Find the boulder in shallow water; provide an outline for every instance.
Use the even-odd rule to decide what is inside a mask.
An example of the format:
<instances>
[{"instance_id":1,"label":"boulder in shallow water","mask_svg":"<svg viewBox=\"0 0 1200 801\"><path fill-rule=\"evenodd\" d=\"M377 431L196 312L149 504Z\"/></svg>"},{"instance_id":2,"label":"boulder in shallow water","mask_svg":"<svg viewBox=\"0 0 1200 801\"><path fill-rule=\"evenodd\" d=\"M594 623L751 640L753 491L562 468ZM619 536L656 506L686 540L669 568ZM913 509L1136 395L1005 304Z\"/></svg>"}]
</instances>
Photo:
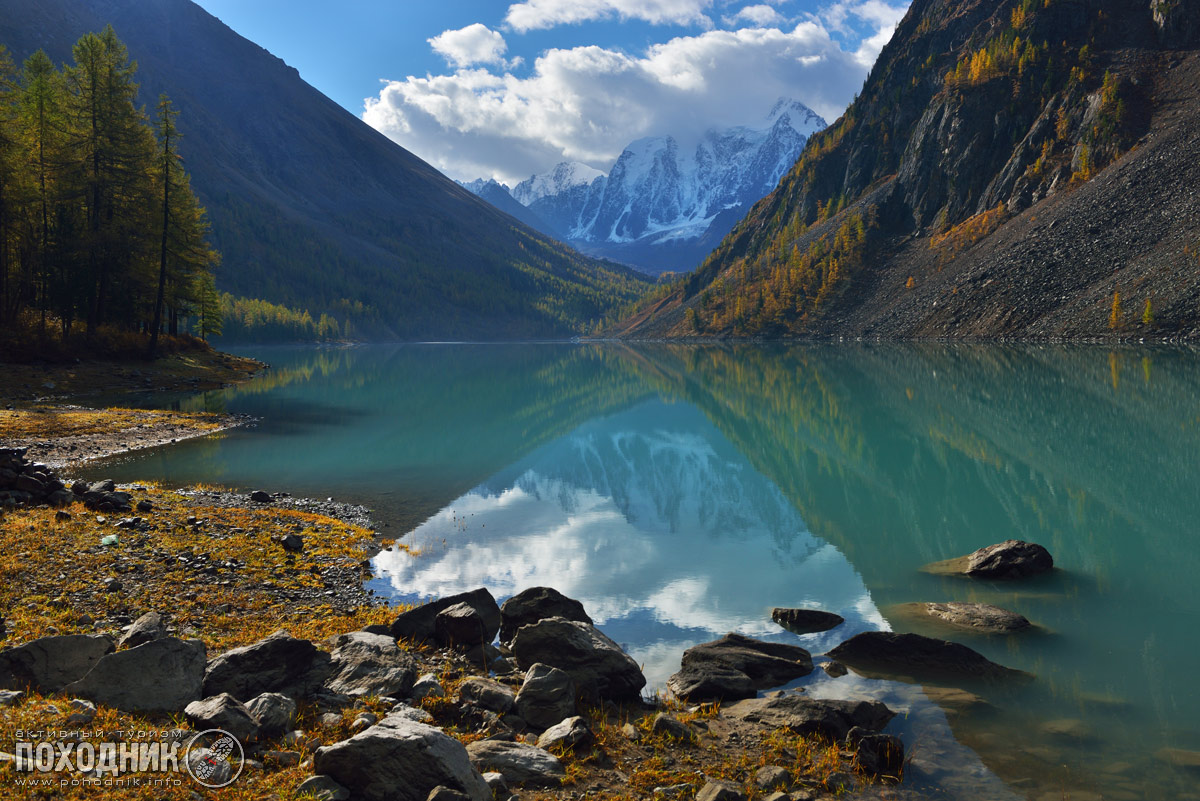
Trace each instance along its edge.
<instances>
[{"instance_id":1,"label":"boulder in shallow water","mask_svg":"<svg viewBox=\"0 0 1200 801\"><path fill-rule=\"evenodd\" d=\"M844 618L838 615L823 610L775 607L772 611L772 619L781 626L791 632L800 635L827 631L844 623Z\"/></svg>"},{"instance_id":2,"label":"boulder in shallow water","mask_svg":"<svg viewBox=\"0 0 1200 801\"><path fill-rule=\"evenodd\" d=\"M829 652L829 656L861 673L920 681L958 680L965 679L991 681L1030 678L1029 674L997 664L967 646L916 634L901 634L890 632L863 632L842 643Z\"/></svg>"},{"instance_id":3,"label":"boulder in shallow water","mask_svg":"<svg viewBox=\"0 0 1200 801\"><path fill-rule=\"evenodd\" d=\"M946 602L947 603L920 603L905 605L903 609L916 616L928 618L936 622L962 629L984 633L1011 633L1031 628L1030 621L1022 615L990 604L974 603Z\"/></svg>"},{"instance_id":4,"label":"boulder in shallow water","mask_svg":"<svg viewBox=\"0 0 1200 801\"><path fill-rule=\"evenodd\" d=\"M964 556L927 565L924 569L928 572L943 574L958 574L972 577L999 580L1021 579L1049 572L1054 566L1052 555L1042 545L1016 540L1009 540L982 548Z\"/></svg>"},{"instance_id":5,"label":"boulder in shallow water","mask_svg":"<svg viewBox=\"0 0 1200 801\"><path fill-rule=\"evenodd\" d=\"M762 641L731 632L721 639L695 646L685 651L680 664L684 671L697 671L714 667L741 672L749 678L757 689L767 689L779 686L811 672L814 667L809 652L801 647L782 643Z\"/></svg>"}]
</instances>

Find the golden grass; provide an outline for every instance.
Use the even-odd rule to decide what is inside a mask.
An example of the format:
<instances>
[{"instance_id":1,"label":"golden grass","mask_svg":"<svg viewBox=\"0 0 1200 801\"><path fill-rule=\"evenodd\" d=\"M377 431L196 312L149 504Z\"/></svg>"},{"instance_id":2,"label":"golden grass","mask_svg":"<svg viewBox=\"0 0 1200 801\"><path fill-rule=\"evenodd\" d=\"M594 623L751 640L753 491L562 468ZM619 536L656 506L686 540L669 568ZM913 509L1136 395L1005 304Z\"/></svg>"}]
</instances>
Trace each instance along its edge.
<instances>
[{"instance_id":1,"label":"golden grass","mask_svg":"<svg viewBox=\"0 0 1200 801\"><path fill-rule=\"evenodd\" d=\"M96 409L41 405L19 410L0 410L0 440L45 441L65 437L99 434L116 434L163 425L170 425L198 432L211 432L221 427L222 417L215 414L118 408Z\"/></svg>"}]
</instances>

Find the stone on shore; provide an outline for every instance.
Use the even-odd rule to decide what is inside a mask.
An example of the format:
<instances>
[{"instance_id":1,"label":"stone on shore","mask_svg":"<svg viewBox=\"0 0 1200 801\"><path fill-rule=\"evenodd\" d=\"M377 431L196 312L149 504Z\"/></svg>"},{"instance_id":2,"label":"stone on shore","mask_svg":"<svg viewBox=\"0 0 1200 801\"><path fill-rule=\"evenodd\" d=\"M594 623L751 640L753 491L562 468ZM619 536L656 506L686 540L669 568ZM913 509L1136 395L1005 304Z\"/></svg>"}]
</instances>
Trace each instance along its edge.
<instances>
[{"instance_id":1,"label":"stone on shore","mask_svg":"<svg viewBox=\"0 0 1200 801\"><path fill-rule=\"evenodd\" d=\"M683 669L667 679L667 687L678 698L695 701L710 700L736 700L756 697L757 687L750 677L741 671L715 664L703 664Z\"/></svg>"},{"instance_id":2,"label":"stone on shore","mask_svg":"<svg viewBox=\"0 0 1200 801\"><path fill-rule=\"evenodd\" d=\"M902 774L904 759L904 745L898 737L868 730L860 727L854 727L847 733L846 744L854 754L855 766L864 774L872 777L899 780Z\"/></svg>"},{"instance_id":3,"label":"stone on shore","mask_svg":"<svg viewBox=\"0 0 1200 801\"><path fill-rule=\"evenodd\" d=\"M564 749L571 749L591 739L592 733L585 719L579 716L572 716L546 729L539 737L537 741L537 746L548 750L555 747L560 747Z\"/></svg>"},{"instance_id":4,"label":"stone on shore","mask_svg":"<svg viewBox=\"0 0 1200 801\"><path fill-rule=\"evenodd\" d=\"M297 703L288 696L278 693L263 693L250 700L245 706L257 722L262 736L271 737L281 735L292 730L295 724L297 712Z\"/></svg>"},{"instance_id":5,"label":"stone on shore","mask_svg":"<svg viewBox=\"0 0 1200 801\"><path fill-rule=\"evenodd\" d=\"M256 738L260 729L258 722L247 707L226 692L221 694L189 703L184 711L189 721L199 730L214 729L222 729L243 743Z\"/></svg>"},{"instance_id":6,"label":"stone on shore","mask_svg":"<svg viewBox=\"0 0 1200 801\"><path fill-rule=\"evenodd\" d=\"M576 694L574 681L567 672L542 663L536 663L529 668L515 700L515 711L532 728L539 730L552 726L576 713Z\"/></svg>"},{"instance_id":7,"label":"stone on shore","mask_svg":"<svg viewBox=\"0 0 1200 801\"><path fill-rule=\"evenodd\" d=\"M801 635L826 631L843 624L845 619L838 615L821 610L794 608L783 608L777 607L772 609L772 619L781 626L793 633Z\"/></svg>"},{"instance_id":8,"label":"stone on shore","mask_svg":"<svg viewBox=\"0 0 1200 801\"><path fill-rule=\"evenodd\" d=\"M98 634L92 635L76 634L40 638L19 646L0 651L0 688L15 690L34 689L45 694L56 693L69 684L83 678L103 656L113 651L113 639L107 635Z\"/></svg>"},{"instance_id":9,"label":"stone on shore","mask_svg":"<svg viewBox=\"0 0 1200 801\"><path fill-rule=\"evenodd\" d=\"M296 792L299 797L310 796L316 801L348 801L350 794L348 790L337 782L331 777L323 775L316 775L308 778L298 786Z\"/></svg>"},{"instance_id":10,"label":"stone on shore","mask_svg":"<svg viewBox=\"0 0 1200 801\"><path fill-rule=\"evenodd\" d=\"M464 793L472 801L491 801L491 792L480 774L473 766L464 746L435 727L397 715L390 714L378 723L348 739L316 750L312 764L315 773L328 776L362 801L424 801L435 787L442 786Z\"/></svg>"},{"instance_id":11,"label":"stone on shore","mask_svg":"<svg viewBox=\"0 0 1200 801\"><path fill-rule=\"evenodd\" d=\"M460 685L459 692L460 700L502 715L512 710L515 702L515 694L509 687L493 680L480 677L472 677L467 679Z\"/></svg>"},{"instance_id":12,"label":"stone on shore","mask_svg":"<svg viewBox=\"0 0 1200 801\"><path fill-rule=\"evenodd\" d=\"M330 654L319 651L311 641L295 638L281 630L258 642L225 652L212 660L204 674L204 697L226 692L244 702L266 692L278 692L294 698L305 698L316 692L330 675L333 669Z\"/></svg>"},{"instance_id":13,"label":"stone on shore","mask_svg":"<svg viewBox=\"0 0 1200 801\"><path fill-rule=\"evenodd\" d=\"M614 642L590 624L558 618L551 618L519 628L513 639L511 649L521 669L527 669L539 662L567 672L571 676L579 696L595 700L636 700L647 681L636 662Z\"/></svg>"},{"instance_id":14,"label":"stone on shore","mask_svg":"<svg viewBox=\"0 0 1200 801\"><path fill-rule=\"evenodd\" d=\"M740 785L726 780L709 780L696 796L696 801L747 801Z\"/></svg>"},{"instance_id":15,"label":"stone on shore","mask_svg":"<svg viewBox=\"0 0 1200 801\"><path fill-rule=\"evenodd\" d=\"M154 611L145 613L136 619L130 627L117 642L117 648L128 647L132 648L147 642L164 637L167 633L160 614Z\"/></svg>"},{"instance_id":16,"label":"stone on shore","mask_svg":"<svg viewBox=\"0 0 1200 801\"><path fill-rule=\"evenodd\" d=\"M470 743L466 748L472 763L479 771L492 770L501 773L507 783L534 787L554 787L560 785L565 775L565 771L559 759L544 749L523 743L494 740L481 740Z\"/></svg>"},{"instance_id":17,"label":"stone on shore","mask_svg":"<svg viewBox=\"0 0 1200 801\"><path fill-rule=\"evenodd\" d=\"M553 617L557 617L592 624L592 620L586 613L581 603L549 587L533 587L516 594L504 602L500 608L501 615L500 642L509 643L520 627Z\"/></svg>"},{"instance_id":18,"label":"stone on shore","mask_svg":"<svg viewBox=\"0 0 1200 801\"><path fill-rule=\"evenodd\" d=\"M1031 628L1029 620L1020 614L989 604L975 603L945 602L947 603L919 603L906 605L902 607L914 614L926 617L940 623L966 630L988 633L1010 633Z\"/></svg>"},{"instance_id":19,"label":"stone on shore","mask_svg":"<svg viewBox=\"0 0 1200 801\"><path fill-rule=\"evenodd\" d=\"M901 634L889 632L863 632L842 643L829 652L829 656L861 673L924 681L971 679L989 681L1029 678L1029 674L994 663L968 646L915 634Z\"/></svg>"},{"instance_id":20,"label":"stone on shore","mask_svg":"<svg viewBox=\"0 0 1200 801\"><path fill-rule=\"evenodd\" d=\"M355 696L369 695L403 697L409 695L417 678L417 664L411 656L398 648L395 639L390 636L359 631L336 636L329 641L333 649L330 657L332 672L325 685L334 692Z\"/></svg>"},{"instance_id":21,"label":"stone on shore","mask_svg":"<svg viewBox=\"0 0 1200 801\"><path fill-rule=\"evenodd\" d=\"M862 700L837 700L815 699L800 694L787 694L771 698L759 698L743 700L725 708L730 717L778 728L785 728L799 735L819 735L835 742L842 742L851 729L858 727L873 732L880 730L896 715L881 702Z\"/></svg>"},{"instance_id":22,"label":"stone on shore","mask_svg":"<svg viewBox=\"0 0 1200 801\"><path fill-rule=\"evenodd\" d=\"M472 591L442 598L403 612L391 623L391 633L394 638L412 640L418 642L432 642L436 635L436 616L443 610L460 603L466 603L477 610L485 623L485 636L487 642L492 642L499 630L501 622L500 609L491 593L484 587Z\"/></svg>"},{"instance_id":23,"label":"stone on shore","mask_svg":"<svg viewBox=\"0 0 1200 801\"><path fill-rule=\"evenodd\" d=\"M438 612L434 620L434 639L440 645L465 651L482 646L486 643L490 643L494 633L489 636L484 618L478 609L467 603L457 603Z\"/></svg>"},{"instance_id":24,"label":"stone on shore","mask_svg":"<svg viewBox=\"0 0 1200 801\"><path fill-rule=\"evenodd\" d=\"M182 640L174 637L165 637L128 649L104 655L83 678L65 687L63 692L92 700L98 704L129 712L162 713L182 711L188 704L201 698L205 667L206 648L199 639Z\"/></svg>"}]
</instances>

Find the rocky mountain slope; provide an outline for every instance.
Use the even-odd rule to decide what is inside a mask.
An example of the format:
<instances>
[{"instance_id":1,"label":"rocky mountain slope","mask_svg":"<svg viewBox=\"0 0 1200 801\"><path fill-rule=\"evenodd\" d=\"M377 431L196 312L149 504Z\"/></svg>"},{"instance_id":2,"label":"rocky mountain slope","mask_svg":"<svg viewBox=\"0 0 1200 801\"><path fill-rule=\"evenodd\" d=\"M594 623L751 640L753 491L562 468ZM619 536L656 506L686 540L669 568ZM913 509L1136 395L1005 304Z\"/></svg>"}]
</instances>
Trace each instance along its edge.
<instances>
[{"instance_id":1,"label":"rocky mountain slope","mask_svg":"<svg viewBox=\"0 0 1200 801\"><path fill-rule=\"evenodd\" d=\"M71 47L81 34L112 24L139 66L140 102L151 106L161 91L169 94L180 112L181 152L213 225L213 242L224 256L217 287L238 295L261 298L349 320L360 336L399 338L482 338L566 336L636 296L644 283L621 267L597 263L530 229L455 184L415 156L392 143L304 82L295 70L186 0L0 0L0 39L19 60L41 47L57 62L71 62Z\"/></svg>"},{"instance_id":2,"label":"rocky mountain slope","mask_svg":"<svg viewBox=\"0 0 1200 801\"><path fill-rule=\"evenodd\" d=\"M588 253L623 262L651 274L695 268L756 200L772 190L796 159L810 136L825 127L825 121L801 103L781 99L759 125L707 131L692 148L684 145L672 135L640 139L627 146L607 175L580 163L564 162L515 186L511 195L545 223L539 229ZM475 181L481 190L488 184Z\"/></svg>"},{"instance_id":3,"label":"rocky mountain slope","mask_svg":"<svg viewBox=\"0 0 1200 801\"><path fill-rule=\"evenodd\" d=\"M815 136L777 190L757 204L699 270L649 300L615 331L626 336L787 336L988 337L1182 336L1200 334L1200 195L1195 190L1200 173L1200 12L1194 4L1073 0L916 0L875 66L859 98L829 130Z\"/></svg>"}]
</instances>

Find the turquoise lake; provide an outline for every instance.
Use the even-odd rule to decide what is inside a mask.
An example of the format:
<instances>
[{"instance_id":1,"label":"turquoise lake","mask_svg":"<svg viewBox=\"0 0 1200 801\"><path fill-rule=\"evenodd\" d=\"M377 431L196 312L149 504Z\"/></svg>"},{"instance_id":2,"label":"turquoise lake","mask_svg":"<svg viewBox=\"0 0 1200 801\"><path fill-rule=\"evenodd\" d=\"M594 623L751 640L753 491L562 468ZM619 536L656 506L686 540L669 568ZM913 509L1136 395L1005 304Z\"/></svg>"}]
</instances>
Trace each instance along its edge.
<instances>
[{"instance_id":1,"label":"turquoise lake","mask_svg":"<svg viewBox=\"0 0 1200 801\"><path fill-rule=\"evenodd\" d=\"M860 630L889 629L943 635L1037 679L970 704L915 684L815 672L795 683L818 697L877 697L902 713L892 724L913 757L906 780L938 797L972 799L1200 799L1200 771L1179 764L1200 746L1200 353L1190 349L980 345L632 346L600 343L241 349L273 365L269 373L245 385L179 401L184 406L254 415L254 426L127 456L89 468L89 476L264 489L365 504L384 533L418 552L391 549L377 556L372 588L386 597L413 602L486 585L499 600L532 585L550 585L582 601L597 625L641 662L653 688L661 688L687 647L732 632L801 644L818 656ZM1056 558L1053 574L1024 582L989 582L924 574L921 566L1012 537L1042 543ZM901 613L903 603L952 600L990 602L1026 615L1037 630L1004 638L934 629ZM841 614L847 623L827 633L797 637L770 621L772 606L812 606Z\"/></svg>"}]
</instances>

